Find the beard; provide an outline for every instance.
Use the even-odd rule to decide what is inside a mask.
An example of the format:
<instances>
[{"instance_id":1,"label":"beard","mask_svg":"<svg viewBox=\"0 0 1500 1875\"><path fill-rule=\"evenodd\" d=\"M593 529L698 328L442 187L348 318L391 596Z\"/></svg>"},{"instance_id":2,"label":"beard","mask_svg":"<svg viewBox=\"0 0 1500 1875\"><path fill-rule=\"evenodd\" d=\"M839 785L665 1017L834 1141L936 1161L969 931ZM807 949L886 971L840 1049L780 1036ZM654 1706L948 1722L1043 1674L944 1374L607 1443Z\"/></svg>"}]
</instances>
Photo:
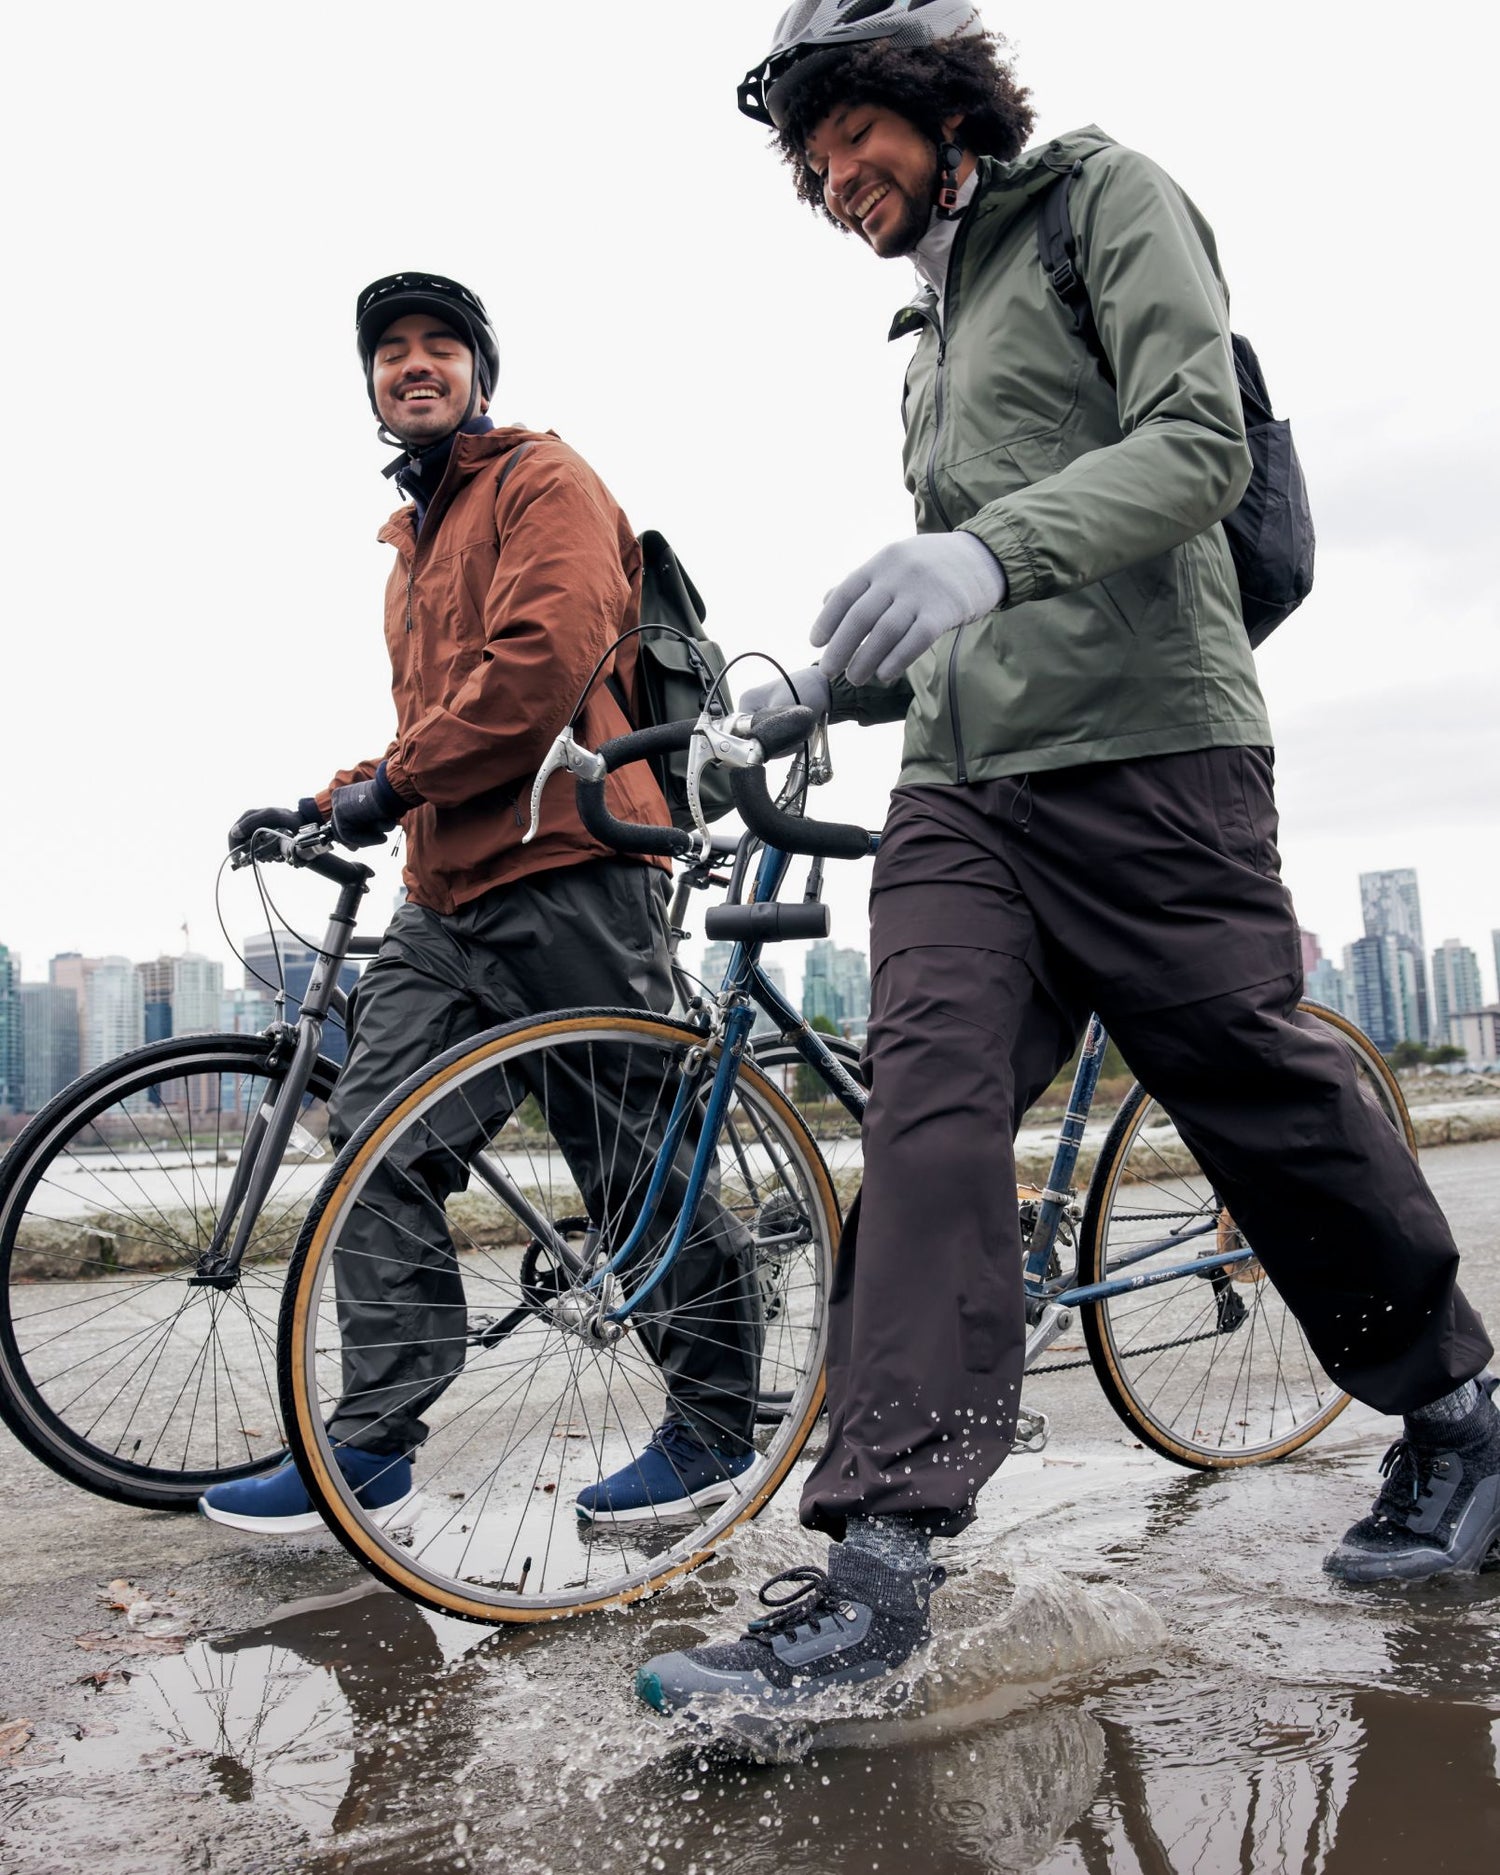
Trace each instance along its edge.
<instances>
[{"instance_id":1,"label":"beard","mask_svg":"<svg viewBox=\"0 0 1500 1875\"><path fill-rule=\"evenodd\" d=\"M867 244L882 258L897 258L910 255L923 239L932 223L938 172L937 160L935 154L931 169L915 193L897 186L894 190L901 200L901 215L895 226L881 238L879 246L866 235Z\"/></svg>"}]
</instances>

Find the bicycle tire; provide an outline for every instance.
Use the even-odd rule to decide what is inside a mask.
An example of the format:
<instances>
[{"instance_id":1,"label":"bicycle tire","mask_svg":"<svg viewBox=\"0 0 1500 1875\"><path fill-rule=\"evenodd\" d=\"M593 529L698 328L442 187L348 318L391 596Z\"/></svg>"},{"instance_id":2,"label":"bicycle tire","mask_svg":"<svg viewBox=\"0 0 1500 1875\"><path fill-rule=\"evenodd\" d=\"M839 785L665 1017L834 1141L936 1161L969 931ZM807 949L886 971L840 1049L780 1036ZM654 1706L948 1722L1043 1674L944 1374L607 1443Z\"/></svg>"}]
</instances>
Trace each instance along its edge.
<instances>
[{"instance_id":1,"label":"bicycle tire","mask_svg":"<svg viewBox=\"0 0 1500 1875\"><path fill-rule=\"evenodd\" d=\"M1324 1372L1291 1314L1253 1256L1230 1272L1183 1278L1080 1307L1090 1360L1103 1392L1120 1419L1143 1444L1178 1464L1204 1470L1232 1469L1286 1457L1322 1432L1346 1407L1350 1398ZM1108 1133L1089 1186L1080 1240L1079 1284L1106 1281L1112 1256L1161 1237L1167 1224L1191 1229L1215 1218L1214 1235L1132 1265L1133 1275L1210 1254L1213 1244L1242 1252L1245 1242L1162 1109L1138 1083L1127 1094ZM1413 1153L1416 1138L1396 1077L1363 1032L1338 1013L1305 1001L1300 1008L1328 1025L1355 1057L1369 1094ZM1126 1207L1120 1197L1127 1183L1143 1193L1143 1201Z\"/></svg>"},{"instance_id":2,"label":"bicycle tire","mask_svg":"<svg viewBox=\"0 0 1500 1875\"><path fill-rule=\"evenodd\" d=\"M633 1310L621 1338L605 1347L576 1326L577 1273L553 1258L547 1284L536 1281L537 1231L482 1178L466 1179L480 1153L497 1154L525 1185L525 1204L579 1241L580 1216L612 1250L624 1241L651 1156L652 1120L684 1060L712 1045L698 1028L633 1011L603 1008L516 1022L454 1048L405 1082L374 1112L341 1154L305 1221L283 1299L278 1363L289 1441L312 1498L343 1546L372 1573L427 1608L490 1624L544 1621L637 1601L701 1565L736 1526L760 1512L793 1465L822 1407L828 1289L840 1218L825 1166L793 1105L749 1060L740 1063L733 1108L763 1158L758 1184L746 1187L720 1134L716 1214L748 1217L758 1247L762 1218L801 1260L774 1351L769 1327L758 1365L762 1384L787 1380L787 1409L755 1431L756 1460L725 1499L678 1520L604 1529L582 1523L569 1499L636 1453L667 1402L660 1370L641 1344L647 1330L673 1331L690 1312L714 1328L713 1288L673 1317ZM410 1307L383 1300L340 1314L337 1291L361 1257L384 1267L422 1260L461 1284L444 1306L463 1310L464 1342L435 1398L421 1381L404 1381L428 1427L419 1453L414 1435L393 1456L416 1455L416 1498L393 1519L362 1507L336 1465L333 1403L394 1396L396 1380L354 1386L344 1361L390 1350L399 1362L443 1338L386 1329L370 1338L371 1308ZM434 1167L443 1167L443 1191L463 1179L463 1197L443 1204L447 1249L432 1263ZM409 1194L428 1238L416 1247L398 1209ZM579 1130L589 1133L588 1169L573 1182ZM580 1196L597 1166L608 1167L591 1207ZM561 1133L559 1089L572 1087L576 1103ZM407 1167L420 1162L430 1183L419 1188ZM601 1090L631 1090L613 1106ZM577 1126L585 1107L594 1131Z\"/></svg>"},{"instance_id":3,"label":"bicycle tire","mask_svg":"<svg viewBox=\"0 0 1500 1875\"><path fill-rule=\"evenodd\" d=\"M219 1216L234 1166L234 1141L283 1075L264 1036L208 1035L165 1039L109 1062L62 1090L24 1129L0 1162L0 1420L52 1471L99 1496L144 1508L190 1510L210 1485L268 1470L285 1456L274 1370L273 1300L301 1213L293 1167L321 1154L319 1114L293 1138L283 1178L263 1210L251 1259L229 1291L189 1286L188 1277ZM326 1101L338 1069L320 1056L308 1087L313 1100Z\"/></svg>"}]
</instances>

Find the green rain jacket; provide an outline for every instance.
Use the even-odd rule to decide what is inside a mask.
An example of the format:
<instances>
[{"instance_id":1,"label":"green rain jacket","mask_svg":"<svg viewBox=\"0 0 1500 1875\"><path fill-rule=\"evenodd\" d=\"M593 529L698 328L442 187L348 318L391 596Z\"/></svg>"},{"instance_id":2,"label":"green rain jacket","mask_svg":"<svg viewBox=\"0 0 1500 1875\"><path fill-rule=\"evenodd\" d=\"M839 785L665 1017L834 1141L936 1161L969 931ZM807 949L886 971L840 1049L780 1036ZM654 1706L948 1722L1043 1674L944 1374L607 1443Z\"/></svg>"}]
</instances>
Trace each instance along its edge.
<instances>
[{"instance_id":1,"label":"green rain jacket","mask_svg":"<svg viewBox=\"0 0 1500 1875\"><path fill-rule=\"evenodd\" d=\"M1008 165L981 157L978 184L951 248L942 315L929 288L898 314L890 336L920 335L903 394L905 480L915 499L918 531L970 530L994 552L1007 578L1003 607L939 640L895 686L835 684L833 715L875 721L907 716L901 783L953 783L1221 745L1270 746L1271 735L1240 613L1237 581L1220 519L1238 503L1251 469L1231 352L1227 296L1210 230L1172 179L1150 161L1090 127L1034 149ZM1080 265L1119 391L1112 389L1078 336L1037 255L1038 199L1080 160L1069 203Z\"/></svg>"}]
</instances>

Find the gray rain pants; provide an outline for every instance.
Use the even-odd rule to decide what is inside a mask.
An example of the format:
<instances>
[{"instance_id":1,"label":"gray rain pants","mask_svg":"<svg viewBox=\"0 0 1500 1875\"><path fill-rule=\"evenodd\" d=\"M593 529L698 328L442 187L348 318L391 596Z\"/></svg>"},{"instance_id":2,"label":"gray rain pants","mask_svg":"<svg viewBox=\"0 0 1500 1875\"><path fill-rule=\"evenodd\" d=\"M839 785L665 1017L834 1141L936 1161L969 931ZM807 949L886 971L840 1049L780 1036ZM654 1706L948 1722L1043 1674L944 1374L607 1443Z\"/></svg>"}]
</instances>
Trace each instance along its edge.
<instances>
[{"instance_id":1,"label":"gray rain pants","mask_svg":"<svg viewBox=\"0 0 1500 1875\"><path fill-rule=\"evenodd\" d=\"M665 923L665 874L636 862L598 860L534 875L444 915L410 903L399 909L354 995L348 1058L329 1103L332 1138L340 1148L402 1080L447 1049L499 1024L556 1009L600 1004L664 1014L673 1001ZM505 1120L515 1099L496 1077L480 1077L484 1112L459 1097L439 1105L368 1185L340 1240L334 1264L343 1342L343 1396L330 1425L335 1439L377 1452L408 1453L427 1436L422 1416L464 1365L467 1317L462 1276L443 1212L446 1199L467 1184L466 1160ZM762 1327L750 1234L709 1192L703 1198L696 1227L651 1304L655 1320L636 1329L667 1382L670 1412L715 1445L742 1450L752 1433ZM565 1087L553 1062L546 1099L547 1118L593 1218L615 1211L597 1146L602 1136L616 1177L648 1161L654 1145L640 1116L653 1114L658 1087ZM667 1229L678 1214L670 1182L658 1215ZM670 1317L680 1310L695 1330L675 1327Z\"/></svg>"}]
</instances>

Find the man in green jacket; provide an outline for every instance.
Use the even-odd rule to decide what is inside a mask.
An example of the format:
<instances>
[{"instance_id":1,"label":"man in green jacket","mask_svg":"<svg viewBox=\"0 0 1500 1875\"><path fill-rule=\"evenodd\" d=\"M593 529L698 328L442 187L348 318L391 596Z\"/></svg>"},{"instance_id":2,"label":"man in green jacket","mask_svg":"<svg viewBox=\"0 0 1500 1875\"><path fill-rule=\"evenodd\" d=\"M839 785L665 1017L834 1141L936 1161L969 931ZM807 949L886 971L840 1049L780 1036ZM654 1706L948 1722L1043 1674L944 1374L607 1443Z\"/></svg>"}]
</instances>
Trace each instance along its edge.
<instances>
[{"instance_id":1,"label":"man in green jacket","mask_svg":"<svg viewBox=\"0 0 1500 1875\"><path fill-rule=\"evenodd\" d=\"M1373 1512L1346 1534L1326 1565L1345 1580L1414 1579L1477 1569L1500 1532L1500 1426L1484 1328L1456 1285L1457 1249L1413 1158L1360 1091L1347 1049L1297 1007L1303 986L1295 916L1278 872L1271 743L1222 522L1245 490L1250 464L1213 235L1181 190L1154 164L1091 128L1022 153L1032 110L968 0L798 0L739 96L746 113L776 127L800 197L884 258L911 257L923 284L891 334L918 337L902 401L918 535L886 547L834 588L813 628L820 663L791 678L798 699L839 716L906 718L904 761L874 871L864 1188L844 1233L830 1315L828 1440L804 1488L802 1522L835 1538L827 1571L800 1571L794 1600L739 1640L660 1657L637 1676L642 1697L665 1708L717 1691L777 1705L897 1668L927 1634L931 1535L960 1531L1013 1440L1026 1336L1013 1168L1003 1146L1098 1010L1139 1078L1168 1111L1330 1374L1359 1399L1406 1422ZM1039 204L1071 172L1069 218L1113 385L1081 340L1038 255ZM744 708L789 701L785 685L766 685Z\"/></svg>"}]
</instances>

